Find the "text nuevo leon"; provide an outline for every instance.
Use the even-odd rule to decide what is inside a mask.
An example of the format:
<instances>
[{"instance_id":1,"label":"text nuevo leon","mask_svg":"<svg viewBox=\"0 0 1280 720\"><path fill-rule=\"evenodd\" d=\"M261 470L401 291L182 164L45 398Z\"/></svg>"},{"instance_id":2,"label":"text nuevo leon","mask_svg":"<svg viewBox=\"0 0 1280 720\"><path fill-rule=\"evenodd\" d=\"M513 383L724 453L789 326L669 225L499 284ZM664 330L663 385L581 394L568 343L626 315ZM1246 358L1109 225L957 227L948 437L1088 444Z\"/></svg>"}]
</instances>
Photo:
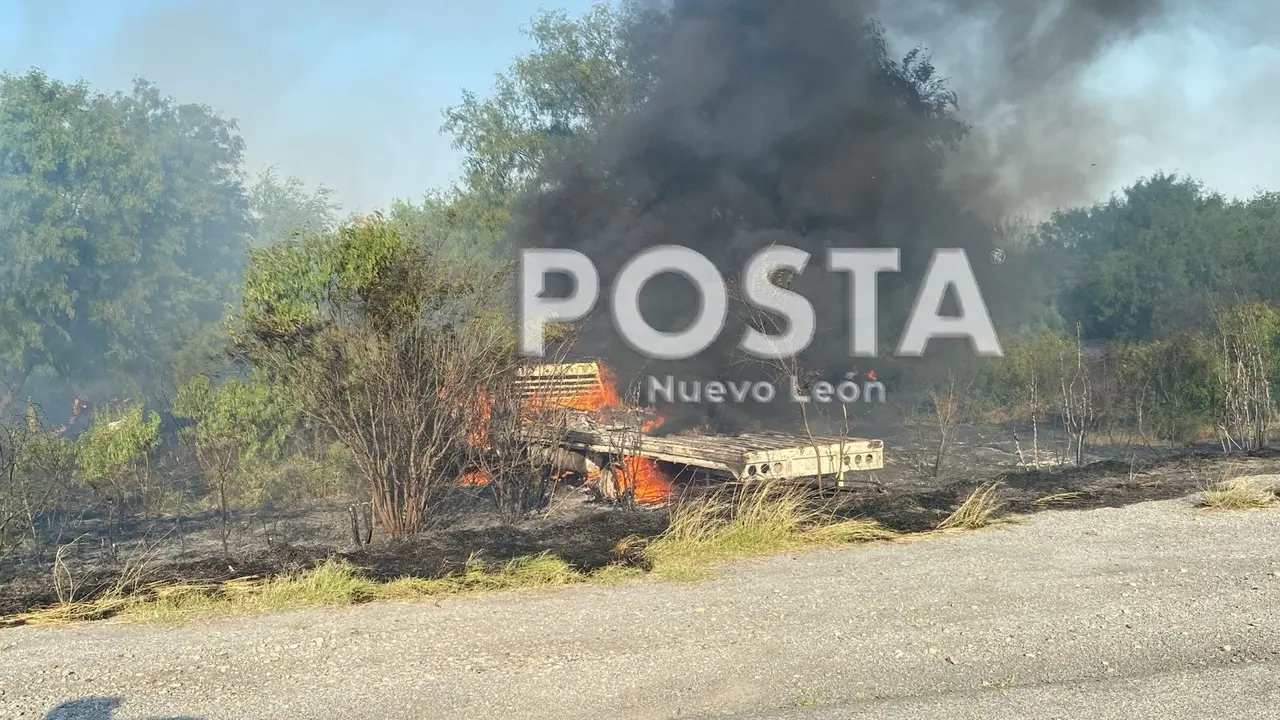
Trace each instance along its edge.
<instances>
[{"instance_id":1,"label":"text nuevo leon","mask_svg":"<svg viewBox=\"0 0 1280 720\"><path fill-rule=\"evenodd\" d=\"M771 403L780 395L774 383L766 381L722 381L677 380L672 374L661 377L650 375L645 382L647 402L652 405L660 400L669 403L704 403L744 402ZM881 382L873 380L856 381L852 373L837 383L823 381L805 383L795 376L788 378L787 396L792 402L803 403L813 402L824 403L885 402L885 386Z\"/></svg>"}]
</instances>

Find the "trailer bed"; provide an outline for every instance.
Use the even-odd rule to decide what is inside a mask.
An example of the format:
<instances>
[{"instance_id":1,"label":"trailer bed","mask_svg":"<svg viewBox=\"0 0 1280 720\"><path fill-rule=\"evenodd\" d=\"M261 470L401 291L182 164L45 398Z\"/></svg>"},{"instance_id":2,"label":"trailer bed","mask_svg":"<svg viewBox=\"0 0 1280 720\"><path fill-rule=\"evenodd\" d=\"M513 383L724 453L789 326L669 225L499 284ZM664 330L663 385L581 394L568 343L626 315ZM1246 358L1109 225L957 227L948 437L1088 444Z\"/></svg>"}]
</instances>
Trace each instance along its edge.
<instances>
[{"instance_id":1,"label":"trailer bed","mask_svg":"<svg viewBox=\"0 0 1280 720\"><path fill-rule=\"evenodd\" d=\"M709 470L738 480L774 478L787 479L834 477L838 485L853 480L852 474L884 468L883 442L879 439L815 437L769 432L734 434L672 435L653 435L631 428L611 427L585 428L577 427L552 434L548 432L540 433L553 445L592 456L635 456Z\"/></svg>"},{"instance_id":2,"label":"trailer bed","mask_svg":"<svg viewBox=\"0 0 1280 720\"><path fill-rule=\"evenodd\" d=\"M857 473L884 469L883 441L875 439L819 437L771 432L732 434L654 434L640 430L657 417L647 408L619 407L612 379L606 379L604 366L596 360L574 363L542 364L521 368L518 381L519 394L532 408L558 408L566 413L564 417L530 422L524 431L532 442L551 448L559 448L583 455L600 467L611 458L635 456L697 468L741 480L756 478L798 479L819 477L835 479L837 486L853 485Z\"/></svg>"}]
</instances>

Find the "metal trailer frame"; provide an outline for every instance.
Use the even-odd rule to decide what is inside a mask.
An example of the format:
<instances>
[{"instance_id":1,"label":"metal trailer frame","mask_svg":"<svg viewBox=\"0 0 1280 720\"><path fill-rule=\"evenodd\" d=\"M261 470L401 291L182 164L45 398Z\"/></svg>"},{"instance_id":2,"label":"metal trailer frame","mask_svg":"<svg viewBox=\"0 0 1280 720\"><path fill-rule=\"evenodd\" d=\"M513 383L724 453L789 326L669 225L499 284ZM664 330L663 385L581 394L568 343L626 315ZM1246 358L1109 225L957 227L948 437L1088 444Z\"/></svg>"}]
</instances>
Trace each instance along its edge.
<instances>
[{"instance_id":1,"label":"metal trailer frame","mask_svg":"<svg viewBox=\"0 0 1280 720\"><path fill-rule=\"evenodd\" d=\"M705 470L740 481L775 478L779 480L834 477L836 487L851 487L860 483L855 474L884 469L884 444L880 439L819 437L771 432L733 434L657 435L641 431L644 417L636 417L622 425L593 417L587 413L568 410L567 427L550 428L533 423L525 429L528 439L553 451L557 448L584 455L589 463L603 467L622 456L636 456ZM540 405L578 396L602 385L602 367L596 360L572 363L535 365L521 368L518 393ZM642 409L631 408L622 414L645 413Z\"/></svg>"},{"instance_id":2,"label":"metal trailer frame","mask_svg":"<svg viewBox=\"0 0 1280 720\"><path fill-rule=\"evenodd\" d=\"M550 444L591 457L635 456L707 470L741 481L756 479L801 479L821 476L834 478L836 488L859 484L853 474L884 469L883 441L857 438L806 437L779 433L749 433L734 435L687 435L657 436L622 428L603 428L595 430L568 429L556 434L531 430L535 443L540 436Z\"/></svg>"}]
</instances>

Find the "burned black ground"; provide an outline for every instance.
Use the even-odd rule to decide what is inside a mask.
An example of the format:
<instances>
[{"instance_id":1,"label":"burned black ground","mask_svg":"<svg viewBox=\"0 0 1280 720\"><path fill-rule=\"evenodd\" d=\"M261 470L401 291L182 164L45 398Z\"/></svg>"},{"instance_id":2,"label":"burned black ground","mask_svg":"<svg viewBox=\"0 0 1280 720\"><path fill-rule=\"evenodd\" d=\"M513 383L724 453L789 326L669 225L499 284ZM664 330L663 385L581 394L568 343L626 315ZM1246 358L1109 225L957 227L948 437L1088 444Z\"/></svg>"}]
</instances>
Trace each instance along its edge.
<instances>
[{"instance_id":1,"label":"burned black ground","mask_svg":"<svg viewBox=\"0 0 1280 720\"><path fill-rule=\"evenodd\" d=\"M655 537L668 526L669 508L621 508L595 502L580 488L561 487L549 507L536 517L512 526L483 514L485 499L477 494L460 519L441 530L406 539L376 538L368 548L355 548L345 504L239 514L231 538L230 559L222 557L216 514L161 519L114 528L114 551L101 520L83 519L62 528L61 537L49 537L44 554L8 557L0 566L0 616L57 603L68 595L83 601L113 590L124 577L143 584L215 581L247 576L267 577L309 569L332 557L347 560L374 579L442 577L478 565L490 567L521 557L547 552L585 573L614 563L638 563L637 557L618 553L619 542L628 537ZM1043 450L1062 445L1049 435L1043 438L1040 469L1027 469L1030 449L1023 443L1021 460L1007 427L986 426L960 428L937 478L931 473L936 441L927 430L904 428L883 435L888 449L886 469L869 477L866 486L823 494L842 516L872 519L900 533L933 530L977 488L990 481L1000 482L1000 516L1055 510L1112 507L1191 495L1211 482L1233 476L1280 473L1280 451L1227 454L1217 447L1161 448L1138 443L1100 443L1092 446L1085 467L1075 467ZM52 547L76 540L55 566ZM55 575L64 587L60 598Z\"/></svg>"}]
</instances>

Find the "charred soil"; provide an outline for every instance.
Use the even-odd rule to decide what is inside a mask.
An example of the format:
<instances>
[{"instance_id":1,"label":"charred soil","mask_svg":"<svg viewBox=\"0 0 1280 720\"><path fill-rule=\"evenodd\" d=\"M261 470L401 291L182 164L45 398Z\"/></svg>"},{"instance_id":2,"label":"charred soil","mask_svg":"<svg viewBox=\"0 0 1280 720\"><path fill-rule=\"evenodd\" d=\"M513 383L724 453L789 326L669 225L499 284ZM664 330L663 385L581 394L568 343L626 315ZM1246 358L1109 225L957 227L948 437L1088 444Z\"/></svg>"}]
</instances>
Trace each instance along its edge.
<instances>
[{"instance_id":1,"label":"charred soil","mask_svg":"<svg viewBox=\"0 0 1280 720\"><path fill-rule=\"evenodd\" d=\"M65 600L89 600L120 588L173 583L213 582L249 576L268 577L308 570L331 558L344 559L375 580L443 577L477 567L496 567L514 559L547 552L584 573L613 564L635 565L643 561L618 550L620 541L630 537L650 538L662 534L671 517L667 508L621 507L592 500L582 489L562 485L546 511L515 525L496 521L479 489L455 518L442 518L442 529L409 538L378 538L364 548L353 545L346 504L237 514L227 557L222 551L218 517L213 513L110 526L102 519L51 520L43 552L11 556L0 563L0 616L12 615ZM999 515L1016 515L1050 510L1113 507L1191 495L1216 480L1231 476L1280 473L1280 451L1225 454L1218 448L1159 449L1146 446L1095 445L1083 468L1047 459L1036 469L1016 447L1003 427L964 427L955 439L937 476L932 473L935 447L927 432L901 428L886 435L886 468L855 489L821 493L842 516L876 520L888 528L904 533L932 531L981 484L999 481ZM73 541L57 560L53 549Z\"/></svg>"}]
</instances>

